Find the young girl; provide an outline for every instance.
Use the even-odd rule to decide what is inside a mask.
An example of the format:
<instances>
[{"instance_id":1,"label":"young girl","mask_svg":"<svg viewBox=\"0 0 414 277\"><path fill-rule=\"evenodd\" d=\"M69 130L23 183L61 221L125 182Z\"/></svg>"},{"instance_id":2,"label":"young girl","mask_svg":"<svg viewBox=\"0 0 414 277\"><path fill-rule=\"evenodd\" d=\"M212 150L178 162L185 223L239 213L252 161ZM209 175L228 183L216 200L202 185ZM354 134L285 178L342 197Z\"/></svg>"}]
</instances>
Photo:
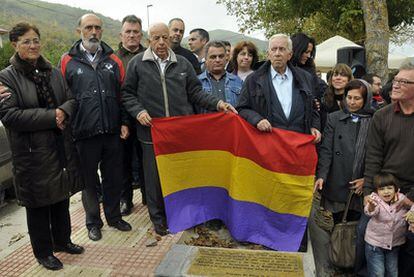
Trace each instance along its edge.
<instances>
[{"instance_id":1,"label":"young girl","mask_svg":"<svg viewBox=\"0 0 414 277\"><path fill-rule=\"evenodd\" d=\"M398 191L396 181L393 175L386 173L382 173L374 177L374 184L377 192L373 192L367 200L364 210L367 215L371 217L368 223L365 235L366 248L365 253L367 261L368 271L369 276L398 276L398 258L399 246L405 243L405 233L407 229L404 216L407 212L406 208L397 211L396 206L406 197Z\"/></svg>"}]
</instances>

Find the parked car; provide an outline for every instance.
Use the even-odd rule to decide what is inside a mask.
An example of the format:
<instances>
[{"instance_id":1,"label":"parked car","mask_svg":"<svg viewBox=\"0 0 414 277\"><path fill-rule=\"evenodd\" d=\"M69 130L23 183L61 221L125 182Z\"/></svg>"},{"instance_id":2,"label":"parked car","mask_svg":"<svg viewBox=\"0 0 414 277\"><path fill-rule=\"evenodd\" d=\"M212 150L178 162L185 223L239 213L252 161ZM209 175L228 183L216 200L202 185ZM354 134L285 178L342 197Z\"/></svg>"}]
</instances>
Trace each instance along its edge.
<instances>
[{"instance_id":1,"label":"parked car","mask_svg":"<svg viewBox=\"0 0 414 277\"><path fill-rule=\"evenodd\" d=\"M3 125L0 120L0 207L4 204L5 193L6 189L12 187L13 181L12 167L11 158L11 152L7 136L6 131Z\"/></svg>"}]
</instances>

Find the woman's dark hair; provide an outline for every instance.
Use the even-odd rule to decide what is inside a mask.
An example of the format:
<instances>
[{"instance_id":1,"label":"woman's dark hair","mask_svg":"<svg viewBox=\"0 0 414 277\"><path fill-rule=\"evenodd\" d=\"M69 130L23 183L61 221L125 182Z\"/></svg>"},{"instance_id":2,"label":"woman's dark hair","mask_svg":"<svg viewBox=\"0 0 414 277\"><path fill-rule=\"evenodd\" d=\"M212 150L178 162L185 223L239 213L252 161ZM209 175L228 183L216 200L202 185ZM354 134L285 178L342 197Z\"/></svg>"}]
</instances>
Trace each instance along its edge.
<instances>
[{"instance_id":1,"label":"woman's dark hair","mask_svg":"<svg viewBox=\"0 0 414 277\"><path fill-rule=\"evenodd\" d=\"M242 51L244 47L246 47L248 51L253 57L252 61L251 68L258 62L258 52L257 48L253 42L249 41L240 41L240 42L236 44L233 50L232 57L232 59L231 60L234 66L234 72L236 72L237 74L238 69L237 58L238 54Z\"/></svg>"},{"instance_id":2,"label":"woman's dark hair","mask_svg":"<svg viewBox=\"0 0 414 277\"><path fill-rule=\"evenodd\" d=\"M398 192L398 183L396 178L392 174L388 173L381 172L373 178L373 182L376 189L377 190L382 187L389 186L394 186L396 192L397 190Z\"/></svg>"},{"instance_id":3,"label":"woman's dark hair","mask_svg":"<svg viewBox=\"0 0 414 277\"><path fill-rule=\"evenodd\" d=\"M324 102L327 107L330 108L334 106L335 98L335 90L332 84L332 82L333 76L338 74L343 75L347 77L349 81L353 80L352 69L347 65L343 63L338 63L332 68L331 72L332 72L330 77L328 81L328 87L323 97L324 97Z\"/></svg>"},{"instance_id":4,"label":"woman's dark hair","mask_svg":"<svg viewBox=\"0 0 414 277\"><path fill-rule=\"evenodd\" d=\"M315 41L312 37L310 37L303 33L297 33L291 36L291 37L293 49L293 55L291 61L293 65L301 67L309 67L314 68L315 66L313 60L315 56L316 52ZM302 54L307 51L309 43L313 45L313 48L311 53L311 57L307 60L305 64L301 64L300 62Z\"/></svg>"},{"instance_id":5,"label":"woman's dark hair","mask_svg":"<svg viewBox=\"0 0 414 277\"><path fill-rule=\"evenodd\" d=\"M40 39L40 34L39 30L35 25L25 22L19 22L21 23L17 23L10 31L9 34L9 38L10 42L17 42L19 38L31 30L33 30L39 37Z\"/></svg>"},{"instance_id":6,"label":"woman's dark hair","mask_svg":"<svg viewBox=\"0 0 414 277\"><path fill-rule=\"evenodd\" d=\"M347 83L344 90L344 96L345 98L350 90L359 89L363 98L364 102L364 106L367 101L367 94L368 94L366 85L360 80L358 79L354 79Z\"/></svg>"}]
</instances>

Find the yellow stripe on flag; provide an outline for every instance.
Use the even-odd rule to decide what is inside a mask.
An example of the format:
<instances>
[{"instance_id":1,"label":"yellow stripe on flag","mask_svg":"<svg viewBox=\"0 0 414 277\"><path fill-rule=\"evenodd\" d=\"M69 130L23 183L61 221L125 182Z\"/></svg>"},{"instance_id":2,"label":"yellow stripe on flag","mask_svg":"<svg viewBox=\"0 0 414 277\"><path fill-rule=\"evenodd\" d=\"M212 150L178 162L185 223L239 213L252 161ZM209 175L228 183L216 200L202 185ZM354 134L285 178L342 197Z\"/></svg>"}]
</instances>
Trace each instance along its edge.
<instances>
[{"instance_id":1,"label":"yellow stripe on flag","mask_svg":"<svg viewBox=\"0 0 414 277\"><path fill-rule=\"evenodd\" d=\"M256 203L266 207L273 211L280 213L293 214L298 216L309 217L310 205L303 205L303 203L311 203L313 187L314 176L301 176L279 173L270 171L261 167L249 159L235 156L231 152L210 150L183 152L172 154L160 155L156 157L164 197L182 190L207 186L220 187L226 189L231 197L236 200Z\"/></svg>"}]
</instances>

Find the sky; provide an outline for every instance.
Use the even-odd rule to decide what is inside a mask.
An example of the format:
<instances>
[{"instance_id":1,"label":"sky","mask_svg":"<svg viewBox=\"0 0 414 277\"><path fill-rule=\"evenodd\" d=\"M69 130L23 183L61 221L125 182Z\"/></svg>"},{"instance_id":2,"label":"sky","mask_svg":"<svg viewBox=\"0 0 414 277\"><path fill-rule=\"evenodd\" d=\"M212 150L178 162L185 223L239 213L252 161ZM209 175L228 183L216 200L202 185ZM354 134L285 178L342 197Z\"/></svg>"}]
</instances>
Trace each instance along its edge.
<instances>
[{"instance_id":1,"label":"sky","mask_svg":"<svg viewBox=\"0 0 414 277\"><path fill-rule=\"evenodd\" d=\"M171 18L178 17L184 20L186 29L184 36L188 35L190 30L201 27L208 31L216 29L223 29L238 32L237 18L226 14L227 11L225 6L220 4L216 4L216 0L117 0L113 1L97 0L46 0L46 2L65 4L71 6L94 11L117 20L122 20L123 17L129 14L134 14L142 19L143 23L143 29L147 31L149 17L149 23L162 22L167 23ZM255 31L248 35L254 37L265 40L263 32ZM149 16L147 16L147 5L153 5L148 8Z\"/></svg>"}]
</instances>

